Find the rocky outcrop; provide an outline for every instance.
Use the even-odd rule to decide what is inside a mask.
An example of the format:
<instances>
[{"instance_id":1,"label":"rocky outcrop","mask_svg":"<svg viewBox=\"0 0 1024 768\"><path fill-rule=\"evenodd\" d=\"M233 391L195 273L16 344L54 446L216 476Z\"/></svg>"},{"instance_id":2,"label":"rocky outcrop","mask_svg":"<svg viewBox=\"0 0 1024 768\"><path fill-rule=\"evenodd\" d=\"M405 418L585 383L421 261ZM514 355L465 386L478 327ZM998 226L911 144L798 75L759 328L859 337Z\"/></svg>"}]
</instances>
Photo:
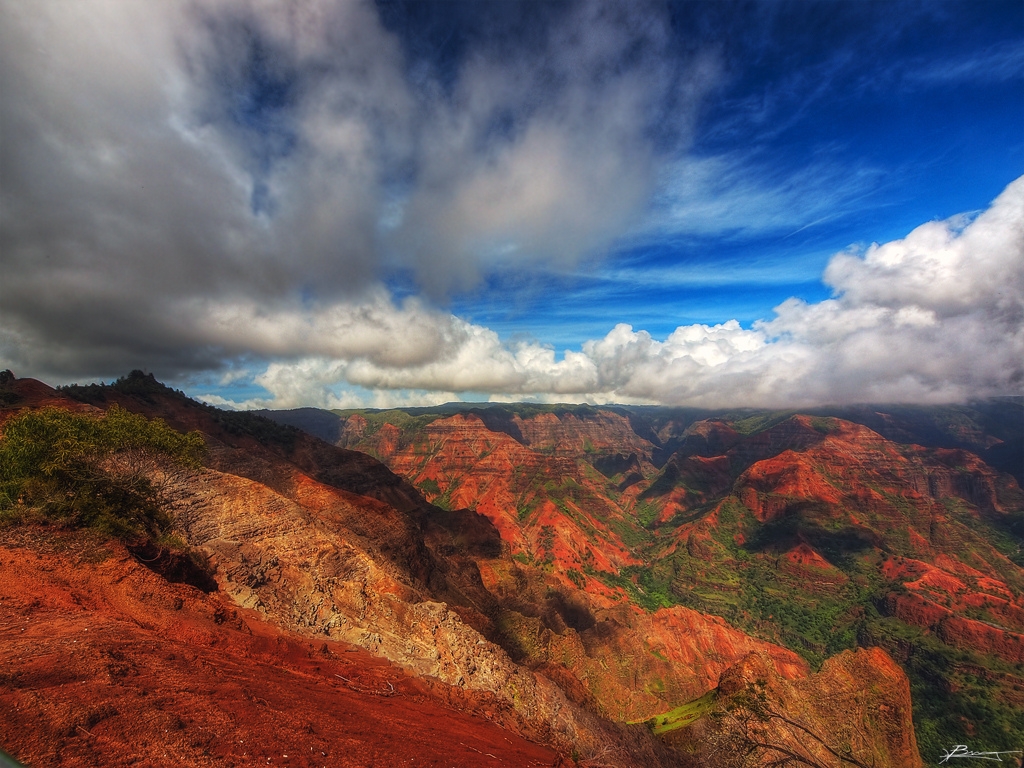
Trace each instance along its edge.
<instances>
[{"instance_id":1,"label":"rocky outcrop","mask_svg":"<svg viewBox=\"0 0 1024 768\"><path fill-rule=\"evenodd\" d=\"M578 462L566 457L539 453L503 432L492 431L476 414L461 414L430 422L417 439L387 459L390 468L420 488L431 501L451 509L468 508L489 519L512 552L540 560L550 560L564 570L582 571L585 563L600 570L613 571L636 560L606 522L609 517L622 516L622 510L607 496L605 480L592 469L590 476Z\"/></svg>"},{"instance_id":2,"label":"rocky outcrop","mask_svg":"<svg viewBox=\"0 0 1024 768\"><path fill-rule=\"evenodd\" d=\"M741 475L737 482L737 494L741 500L760 522L765 522L778 518L794 503L805 504L809 502L825 505L837 505L842 499L841 494L811 464L811 459L805 455L786 450L780 455L758 462Z\"/></svg>"},{"instance_id":3,"label":"rocky outcrop","mask_svg":"<svg viewBox=\"0 0 1024 768\"><path fill-rule=\"evenodd\" d=\"M889 593L885 598L883 604L887 613L905 623L914 626L926 629L938 626L943 620L948 618L952 615L952 611L929 600L915 593L901 594Z\"/></svg>"},{"instance_id":4,"label":"rocky outcrop","mask_svg":"<svg viewBox=\"0 0 1024 768\"><path fill-rule=\"evenodd\" d=\"M899 768L918 768L922 765L912 724L909 682L897 664L880 648L870 648L844 652L826 661L819 673L790 682L780 678L767 658L753 653L722 674L713 710L685 728L672 732L668 737L685 751L692 751L698 764L712 763L722 766L775 765L788 757L801 764L823 766L842 764Z\"/></svg>"},{"instance_id":5,"label":"rocky outcrop","mask_svg":"<svg viewBox=\"0 0 1024 768\"><path fill-rule=\"evenodd\" d=\"M23 408L37 409L48 407L56 407L76 412L87 412L100 413L100 409L88 404L80 402L68 397L57 390L39 381L29 378L14 378L12 373L0 386L0 427ZM10 374L9 370L1 372Z\"/></svg>"},{"instance_id":6,"label":"rocky outcrop","mask_svg":"<svg viewBox=\"0 0 1024 768\"><path fill-rule=\"evenodd\" d=\"M573 412L540 414L524 419L517 414L512 419L525 445L536 451L559 456L596 458L618 454L635 455L642 461L650 462L653 445L636 433L627 418L619 414L604 410L592 409L578 414Z\"/></svg>"},{"instance_id":7,"label":"rocky outcrop","mask_svg":"<svg viewBox=\"0 0 1024 768\"><path fill-rule=\"evenodd\" d=\"M976 515L1004 516L1008 510L1024 507L1024 496L1011 478L997 473L968 452L900 446L859 425L830 418L823 439L802 450L785 452L753 464L738 477L733 492L760 522L769 522L793 510L802 511L803 517L830 525L845 523L859 528L873 545L884 541L902 555L930 558L943 551L963 559L967 553L950 548L953 533L947 528L951 502ZM992 564L1005 560L987 543L977 538L977 557L971 557L970 565L994 576L1000 569ZM806 416L789 420L802 423Z\"/></svg>"},{"instance_id":8,"label":"rocky outcrop","mask_svg":"<svg viewBox=\"0 0 1024 768\"><path fill-rule=\"evenodd\" d=\"M484 581L503 606L498 622L504 645L518 662L549 675L556 669L559 680L582 692L605 716L618 721L641 721L703 694L715 686L722 672L752 651L763 653L781 675L790 680L810 673L805 661L788 649L750 637L722 619L679 606L647 612L630 603L616 601L584 591L568 589L520 565L492 562L483 564Z\"/></svg>"},{"instance_id":9,"label":"rocky outcrop","mask_svg":"<svg viewBox=\"0 0 1024 768\"><path fill-rule=\"evenodd\" d=\"M823 423L804 415L795 415L777 424L747 436L732 446L726 453L730 457L736 473L756 462L779 455L785 451L804 451L822 442L833 426L831 422Z\"/></svg>"},{"instance_id":10,"label":"rocky outcrop","mask_svg":"<svg viewBox=\"0 0 1024 768\"><path fill-rule=\"evenodd\" d=\"M957 616L952 616L939 623L936 629L936 636L955 648L970 649L993 655L1012 664L1024 663L1024 635L1008 631L1004 628L985 622Z\"/></svg>"},{"instance_id":11,"label":"rocky outcrop","mask_svg":"<svg viewBox=\"0 0 1024 768\"><path fill-rule=\"evenodd\" d=\"M889 594L885 600L885 606L889 614L908 624L932 631L944 642L956 648L990 654L1012 664L1024 663L1024 635L992 623L968 618L955 614L953 610L940 605L915 592L901 594Z\"/></svg>"}]
</instances>

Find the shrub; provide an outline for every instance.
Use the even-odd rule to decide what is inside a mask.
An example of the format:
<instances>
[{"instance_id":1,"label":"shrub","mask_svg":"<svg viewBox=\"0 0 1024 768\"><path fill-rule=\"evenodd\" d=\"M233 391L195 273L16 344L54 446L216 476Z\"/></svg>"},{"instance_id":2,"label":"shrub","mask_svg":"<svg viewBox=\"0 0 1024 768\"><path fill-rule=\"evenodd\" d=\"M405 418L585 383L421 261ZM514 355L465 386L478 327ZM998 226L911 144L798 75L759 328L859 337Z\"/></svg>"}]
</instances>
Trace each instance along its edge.
<instances>
[{"instance_id":1,"label":"shrub","mask_svg":"<svg viewBox=\"0 0 1024 768\"><path fill-rule=\"evenodd\" d=\"M162 535L171 522L159 503L159 494L151 479L154 471L169 465L197 468L205 445L199 432L180 434L160 420L150 420L114 405L101 418L52 407L23 413L7 422L0 443L0 516L13 521L32 513L69 525L95 528L119 537Z\"/></svg>"}]
</instances>

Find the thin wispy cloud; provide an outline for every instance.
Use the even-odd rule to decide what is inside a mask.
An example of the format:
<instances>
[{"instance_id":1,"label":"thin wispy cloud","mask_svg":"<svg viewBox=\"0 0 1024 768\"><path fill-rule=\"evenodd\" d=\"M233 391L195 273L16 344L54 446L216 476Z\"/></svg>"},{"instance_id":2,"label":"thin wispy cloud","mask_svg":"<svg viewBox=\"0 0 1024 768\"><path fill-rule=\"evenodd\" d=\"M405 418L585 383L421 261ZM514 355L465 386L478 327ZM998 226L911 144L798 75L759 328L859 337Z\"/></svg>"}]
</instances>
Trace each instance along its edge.
<instances>
[{"instance_id":1,"label":"thin wispy cloud","mask_svg":"<svg viewBox=\"0 0 1024 768\"><path fill-rule=\"evenodd\" d=\"M942 61L929 61L911 65L904 75L906 82L925 84L987 82L1001 82L1024 77L1024 41L1017 40L1000 43L982 51L963 55Z\"/></svg>"},{"instance_id":2,"label":"thin wispy cloud","mask_svg":"<svg viewBox=\"0 0 1024 768\"><path fill-rule=\"evenodd\" d=\"M671 237L675 235L745 235L786 230L794 231L844 217L864 204L869 193L882 183L886 174L879 168L863 167L852 170L829 161L809 158L806 164L791 172L782 173L767 162L748 153L737 152L729 155L687 158L666 169L656 203L654 223L656 237Z\"/></svg>"}]
</instances>

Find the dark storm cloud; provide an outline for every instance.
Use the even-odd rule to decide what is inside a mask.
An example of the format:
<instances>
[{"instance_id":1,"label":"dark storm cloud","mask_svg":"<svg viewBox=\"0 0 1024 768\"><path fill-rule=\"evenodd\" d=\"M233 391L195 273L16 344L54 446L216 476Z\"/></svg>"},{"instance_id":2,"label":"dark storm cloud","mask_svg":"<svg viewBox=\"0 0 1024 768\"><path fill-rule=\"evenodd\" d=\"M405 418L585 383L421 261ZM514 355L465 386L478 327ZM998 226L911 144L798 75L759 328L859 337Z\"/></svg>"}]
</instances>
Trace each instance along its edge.
<instances>
[{"instance_id":1,"label":"dark storm cloud","mask_svg":"<svg viewBox=\"0 0 1024 768\"><path fill-rule=\"evenodd\" d=\"M220 356L266 353L245 325L228 330L210 314L215 303L257 303L267 315L354 301L390 270L411 270L435 296L473 285L484 270L546 260L568 265L604 248L634 222L651 192L657 150L651 117L661 102L676 104L671 134L685 142L699 98L716 79L709 59L668 55L666 17L658 8L618 4L567 4L539 14L543 21L508 18L509 35L487 35L464 23L457 56L424 64L367 2L328 2L270 5L232 0L185 5L96 2L4 4L0 28L2 201L0 232L5 277L0 286L3 355L21 370L54 375L110 375L132 364L158 366L164 374L209 367Z\"/></svg>"}]
</instances>

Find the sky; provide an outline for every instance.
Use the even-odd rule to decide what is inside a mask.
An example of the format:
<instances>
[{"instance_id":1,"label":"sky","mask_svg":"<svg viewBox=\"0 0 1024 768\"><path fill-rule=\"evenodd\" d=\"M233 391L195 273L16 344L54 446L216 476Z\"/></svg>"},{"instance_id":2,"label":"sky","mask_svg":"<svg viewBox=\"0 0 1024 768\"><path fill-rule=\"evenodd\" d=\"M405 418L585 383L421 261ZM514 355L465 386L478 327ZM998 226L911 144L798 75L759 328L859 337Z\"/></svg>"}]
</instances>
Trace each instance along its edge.
<instances>
[{"instance_id":1,"label":"sky","mask_svg":"<svg viewBox=\"0 0 1024 768\"><path fill-rule=\"evenodd\" d=\"M110 380L139 368L199 399L227 407L389 407L469 400L785 407L862 402L941 403L1024 393L1024 3L993 0L800 0L796 2L483 2L199 0L151 4L125 0L0 0L0 367L53 384Z\"/></svg>"}]
</instances>

